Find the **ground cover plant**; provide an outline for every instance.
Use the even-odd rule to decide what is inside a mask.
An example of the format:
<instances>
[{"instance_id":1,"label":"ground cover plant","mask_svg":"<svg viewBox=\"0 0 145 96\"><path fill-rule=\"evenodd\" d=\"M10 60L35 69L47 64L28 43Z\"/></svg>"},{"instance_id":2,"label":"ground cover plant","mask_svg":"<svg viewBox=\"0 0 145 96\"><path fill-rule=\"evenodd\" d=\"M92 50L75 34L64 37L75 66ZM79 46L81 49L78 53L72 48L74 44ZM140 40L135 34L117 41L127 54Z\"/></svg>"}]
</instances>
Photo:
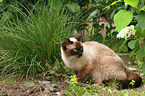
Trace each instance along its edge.
<instances>
[{"instance_id":1,"label":"ground cover plant","mask_svg":"<svg viewBox=\"0 0 145 96\"><path fill-rule=\"evenodd\" d=\"M131 70L135 70L143 79L145 82L144 75L140 69L145 68L144 59L144 24L144 0L136 0L132 1L128 0L123 1L105 0L39 0L37 1L33 0L0 0L0 66L0 95L67 95L69 96L74 95L78 96L83 95L89 96L93 95L98 96L114 96L118 95L123 96L145 96L145 85L142 85L140 88L123 90L120 91L116 89L115 82L108 84L109 86L95 84L93 81L87 80L85 82L78 85L73 71L66 67L63 63L60 56L60 45L63 40L67 38L83 32L87 35L84 39L84 41L89 40L97 41L106 45L113 49L116 52L131 52L127 60L126 64L130 64ZM125 36L129 36L127 34L122 38L117 38L119 31L126 28L131 25L135 25L134 29L137 33L132 35L126 40ZM125 15L123 20L129 20L125 18L134 18L126 23L116 23L118 20L118 14L122 15L125 13L130 15ZM138 54L136 59L135 53ZM127 61L132 60L131 63Z\"/></svg>"}]
</instances>

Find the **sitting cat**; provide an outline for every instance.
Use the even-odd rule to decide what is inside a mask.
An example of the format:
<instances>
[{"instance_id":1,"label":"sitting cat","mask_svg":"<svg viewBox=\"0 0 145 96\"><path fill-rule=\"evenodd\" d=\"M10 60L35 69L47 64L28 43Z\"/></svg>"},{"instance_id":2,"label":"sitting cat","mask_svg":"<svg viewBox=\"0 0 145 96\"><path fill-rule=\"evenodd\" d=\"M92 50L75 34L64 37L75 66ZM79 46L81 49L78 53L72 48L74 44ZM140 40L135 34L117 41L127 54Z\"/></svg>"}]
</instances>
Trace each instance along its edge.
<instances>
[{"instance_id":1,"label":"sitting cat","mask_svg":"<svg viewBox=\"0 0 145 96\"><path fill-rule=\"evenodd\" d=\"M61 53L62 59L66 65L68 67L78 72L77 75L77 80L79 81L83 81L86 76L89 76L98 83L102 83L104 81L116 79L114 80L117 80L121 81L118 85L119 90L120 88L124 89L129 87L133 87L135 88L140 86L142 82L142 80L140 76L130 70L126 68L124 63L120 57L113 51L108 47L104 45L97 42L92 41L90 42L85 42L83 43L80 41L83 35L81 33L80 35L73 38L68 38L61 43ZM134 86L130 85L130 83L133 79L135 82Z\"/></svg>"}]
</instances>

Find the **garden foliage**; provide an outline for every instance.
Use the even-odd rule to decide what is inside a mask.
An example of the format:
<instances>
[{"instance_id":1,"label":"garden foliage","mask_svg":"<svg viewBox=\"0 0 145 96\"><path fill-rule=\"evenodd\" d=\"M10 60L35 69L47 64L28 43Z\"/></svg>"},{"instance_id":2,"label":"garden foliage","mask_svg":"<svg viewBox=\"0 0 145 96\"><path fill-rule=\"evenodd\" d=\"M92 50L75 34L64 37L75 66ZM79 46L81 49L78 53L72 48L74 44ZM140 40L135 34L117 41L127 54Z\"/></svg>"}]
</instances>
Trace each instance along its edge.
<instances>
[{"instance_id":1,"label":"garden foliage","mask_svg":"<svg viewBox=\"0 0 145 96\"><path fill-rule=\"evenodd\" d=\"M18 2L16 3L20 6L19 7L9 4L11 5L6 6L1 13L0 18L0 23L1 21L0 28L0 57L1 55L0 67L1 75L4 75L4 73L17 73L24 74L24 76L32 75L34 76L39 72L46 72L50 67L48 66L54 66L57 60L60 60L60 45L63 39L64 40L67 36L68 38L71 32L72 32L73 28L75 22L70 22L69 19L71 19L67 13L65 11L64 13L65 9L62 5L61 1L51 0L47 2L39 1L34 4L31 4L31 7L22 4Z\"/></svg>"},{"instance_id":2,"label":"garden foliage","mask_svg":"<svg viewBox=\"0 0 145 96\"><path fill-rule=\"evenodd\" d=\"M125 0L124 3L125 1L125 7L126 5L127 9L122 9L117 12L114 16L114 23L116 27L116 29L118 32L122 30L129 25L132 25L132 23L135 27L132 29L135 30L135 34L131 36L128 37L124 43L125 45L126 41L130 41L128 43L128 47L133 50L132 51L130 54L130 58L133 54L133 53L137 53L136 58L138 60L139 60L144 57L145 57L145 50L144 52L145 48L144 44L145 30L145 8L144 1L134 0L133 1L129 0ZM145 69L143 66L143 72L145 73L144 71ZM136 22L134 25L133 22ZM144 66L145 64L145 63L143 64Z\"/></svg>"},{"instance_id":3,"label":"garden foliage","mask_svg":"<svg viewBox=\"0 0 145 96\"><path fill-rule=\"evenodd\" d=\"M39 1L33 0L1 0L0 3L0 38L0 69L1 75L8 73L14 73L12 74L18 73L26 75L35 76L39 72L45 72L49 71L49 73L53 73L63 68L59 68L61 64L60 51L60 44L64 39L73 35L76 33L78 34L83 32L89 36L83 38L89 40L97 41L106 45L116 52L130 52L130 59L135 52L137 54L136 59L140 60L145 57L145 48L144 44L145 28L145 2L142 0L123 0L125 1L119 0L118 1L112 0L37 0ZM128 38L117 38L117 34L123 30L128 28L129 30L126 34L131 34L125 37ZM129 26L134 26L135 33L134 35L129 33L130 31Z\"/></svg>"}]
</instances>

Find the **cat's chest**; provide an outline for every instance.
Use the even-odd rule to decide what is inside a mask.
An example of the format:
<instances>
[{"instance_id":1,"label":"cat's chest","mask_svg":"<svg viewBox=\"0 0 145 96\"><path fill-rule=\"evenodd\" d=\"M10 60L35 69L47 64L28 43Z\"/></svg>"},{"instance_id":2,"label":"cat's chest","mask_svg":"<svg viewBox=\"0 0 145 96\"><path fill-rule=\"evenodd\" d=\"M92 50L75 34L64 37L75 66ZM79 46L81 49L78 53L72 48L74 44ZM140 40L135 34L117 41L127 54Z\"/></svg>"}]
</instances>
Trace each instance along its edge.
<instances>
[{"instance_id":1,"label":"cat's chest","mask_svg":"<svg viewBox=\"0 0 145 96\"><path fill-rule=\"evenodd\" d=\"M79 58L70 58L72 57L69 58L63 57L63 60L67 67L72 68L70 69L78 70L83 66L89 63L87 62L89 61L88 58L87 58L84 56L83 56Z\"/></svg>"}]
</instances>

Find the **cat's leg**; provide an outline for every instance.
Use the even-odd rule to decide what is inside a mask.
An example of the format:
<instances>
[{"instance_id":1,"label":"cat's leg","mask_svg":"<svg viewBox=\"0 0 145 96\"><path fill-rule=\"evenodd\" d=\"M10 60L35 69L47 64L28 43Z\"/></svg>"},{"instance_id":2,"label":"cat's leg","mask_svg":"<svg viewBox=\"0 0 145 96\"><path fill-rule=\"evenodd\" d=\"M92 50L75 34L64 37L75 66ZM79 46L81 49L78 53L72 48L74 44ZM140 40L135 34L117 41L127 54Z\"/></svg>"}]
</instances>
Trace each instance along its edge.
<instances>
[{"instance_id":1,"label":"cat's leg","mask_svg":"<svg viewBox=\"0 0 145 96\"><path fill-rule=\"evenodd\" d=\"M89 75L92 69L92 66L88 64L88 65L83 66L78 72L77 74L77 78L78 82L82 82L86 76L87 77Z\"/></svg>"}]
</instances>

